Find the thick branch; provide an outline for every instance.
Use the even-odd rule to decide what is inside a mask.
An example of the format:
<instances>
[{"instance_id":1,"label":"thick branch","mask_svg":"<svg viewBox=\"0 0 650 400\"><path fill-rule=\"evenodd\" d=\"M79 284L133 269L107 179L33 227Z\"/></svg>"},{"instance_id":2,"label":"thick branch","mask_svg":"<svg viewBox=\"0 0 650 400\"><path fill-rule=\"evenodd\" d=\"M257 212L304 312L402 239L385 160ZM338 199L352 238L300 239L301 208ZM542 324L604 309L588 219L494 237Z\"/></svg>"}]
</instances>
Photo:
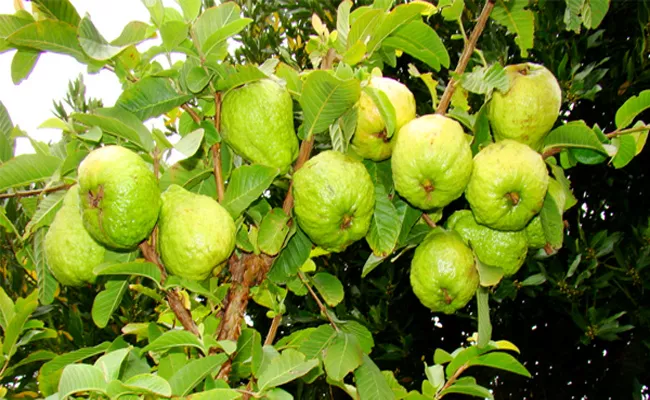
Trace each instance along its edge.
<instances>
[{"instance_id":1,"label":"thick branch","mask_svg":"<svg viewBox=\"0 0 650 400\"><path fill-rule=\"evenodd\" d=\"M491 12L494 7L495 0L488 0L485 4L478 19L476 26L473 30L468 42L466 43L454 73L459 76L464 72L471 57L476 47L479 38L486 25L488 19ZM447 111L453 94L455 90L457 82L455 78L451 78L442 96L439 104L436 113L444 115Z\"/></svg>"},{"instance_id":2,"label":"thick branch","mask_svg":"<svg viewBox=\"0 0 650 400\"><path fill-rule=\"evenodd\" d=\"M211 148L213 163L214 174L217 188L218 200L221 204L223 202L225 190L224 185L221 162L221 154L220 150L221 148L220 143L215 143ZM219 92L215 94L215 108L214 125L216 130L220 135L221 129L221 93Z\"/></svg>"},{"instance_id":3,"label":"thick branch","mask_svg":"<svg viewBox=\"0 0 650 400\"><path fill-rule=\"evenodd\" d=\"M70 188L74 184L64 184L62 185L56 186L48 188L38 189L9 193L0 194L0 199L13 198L18 198L34 196L38 196L38 195L50 193L62 190L66 190Z\"/></svg>"}]
</instances>

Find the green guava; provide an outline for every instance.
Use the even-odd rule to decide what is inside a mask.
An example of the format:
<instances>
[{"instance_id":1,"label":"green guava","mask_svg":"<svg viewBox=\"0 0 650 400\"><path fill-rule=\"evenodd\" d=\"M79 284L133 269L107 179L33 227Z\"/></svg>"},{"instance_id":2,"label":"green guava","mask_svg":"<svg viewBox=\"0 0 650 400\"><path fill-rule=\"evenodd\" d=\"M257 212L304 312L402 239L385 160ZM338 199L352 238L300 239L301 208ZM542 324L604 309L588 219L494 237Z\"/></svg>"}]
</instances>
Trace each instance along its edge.
<instances>
[{"instance_id":1,"label":"green guava","mask_svg":"<svg viewBox=\"0 0 650 400\"><path fill-rule=\"evenodd\" d=\"M544 248L547 242L545 234L543 229L541 217L536 215L526 227L525 230L529 247L535 249Z\"/></svg>"},{"instance_id":2,"label":"green guava","mask_svg":"<svg viewBox=\"0 0 650 400\"><path fill-rule=\"evenodd\" d=\"M116 249L130 249L135 247L151 233L157 221L161 202L158 184L154 175L145 161L137 154L123 147L113 145L93 150L81 163L78 170L79 188L84 226L93 237L105 246Z\"/></svg>"},{"instance_id":3,"label":"green guava","mask_svg":"<svg viewBox=\"0 0 650 400\"><path fill-rule=\"evenodd\" d=\"M471 148L459 123L449 118L435 114L423 116L415 119L403 126L398 135L391 160L393 178L396 190L403 197L413 205L424 210L443 207L462 195L471 175L473 162Z\"/></svg>"},{"instance_id":4,"label":"green guava","mask_svg":"<svg viewBox=\"0 0 650 400\"><path fill-rule=\"evenodd\" d=\"M203 280L209 277L214 267L226 261L234 249L236 236L236 228L232 217L218 202L207 196L193 193L173 183L162 195L162 204L160 216L158 241L160 254L166 269L175 275L195 280Z\"/></svg>"},{"instance_id":5,"label":"green guava","mask_svg":"<svg viewBox=\"0 0 650 400\"><path fill-rule=\"evenodd\" d=\"M451 314L465 306L473 297L479 285L479 277L472 251L463 241L457 233L437 228L428 234L422 243L417 247L411 264L410 281L413 291L423 305L435 312L443 312L447 314Z\"/></svg>"},{"instance_id":6,"label":"green guava","mask_svg":"<svg viewBox=\"0 0 650 400\"><path fill-rule=\"evenodd\" d=\"M392 138L387 137L386 124L372 98L366 93L362 91L358 104L358 114L356 130L351 143L352 149L362 157L376 161L384 160L391 156L395 136L401 127L416 117L416 103L413 95L407 87L394 79L382 77L372 77L368 86L386 94L395 111L396 121L395 133Z\"/></svg>"},{"instance_id":7,"label":"green guava","mask_svg":"<svg viewBox=\"0 0 650 400\"><path fill-rule=\"evenodd\" d=\"M451 215L447 221L447 228L458 232L464 241L471 247L478 258L483 263L491 266L500 267L504 272L504 276L510 276L516 273L523 264L526 258L528 249L527 235L525 231L500 231L478 224L470 210L460 210Z\"/></svg>"},{"instance_id":8,"label":"green guava","mask_svg":"<svg viewBox=\"0 0 650 400\"><path fill-rule=\"evenodd\" d=\"M488 107L488 115L494 135L496 141L507 139L512 139L528 145L534 149L539 150L547 133L551 130L559 114L562 98L561 89L554 75L542 65L531 63L523 63L524 64L510 65L505 68L510 84L509 90L504 93L498 91L494 92Z\"/></svg>"},{"instance_id":9,"label":"green guava","mask_svg":"<svg viewBox=\"0 0 650 400\"><path fill-rule=\"evenodd\" d=\"M69 189L64 198L62 207L57 213L45 237L44 248L47 265L54 276L61 284L69 286L81 286L88 283L95 283L96 277L92 269L103 262L106 251L104 247L92 238L85 228L82 220L78 185L74 185Z\"/></svg>"},{"instance_id":10,"label":"green guava","mask_svg":"<svg viewBox=\"0 0 650 400\"><path fill-rule=\"evenodd\" d=\"M330 252L341 252L352 243L364 237L369 228L375 205L375 191L373 183L365 167L361 162L339 152L329 150L320 153L308 161L294 174L292 188L294 199L294 210L299 226L315 243Z\"/></svg>"},{"instance_id":11,"label":"green guava","mask_svg":"<svg viewBox=\"0 0 650 400\"><path fill-rule=\"evenodd\" d=\"M485 146L474 158L474 168L465 195L469 203L476 221L493 229L514 231L523 229L528 223L542 208L548 184L549 178L546 166L540 154L533 150L528 146L512 140L506 140Z\"/></svg>"},{"instance_id":12,"label":"green guava","mask_svg":"<svg viewBox=\"0 0 650 400\"><path fill-rule=\"evenodd\" d=\"M268 78L250 83L230 91L223 98L221 113L221 134L224 140L238 154L251 162L278 168L283 172L288 171L292 163L298 157L298 140L294 129L293 106L292 98L286 89Z\"/></svg>"}]
</instances>

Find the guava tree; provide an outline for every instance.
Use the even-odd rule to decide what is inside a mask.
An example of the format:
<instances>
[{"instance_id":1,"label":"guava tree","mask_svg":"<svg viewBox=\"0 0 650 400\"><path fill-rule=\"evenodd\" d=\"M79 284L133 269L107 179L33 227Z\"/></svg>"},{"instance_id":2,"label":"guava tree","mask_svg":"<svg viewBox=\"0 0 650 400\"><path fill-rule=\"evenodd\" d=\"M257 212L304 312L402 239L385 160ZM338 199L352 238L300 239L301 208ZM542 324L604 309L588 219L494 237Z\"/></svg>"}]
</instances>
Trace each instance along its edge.
<instances>
[{"instance_id":1,"label":"guava tree","mask_svg":"<svg viewBox=\"0 0 650 400\"><path fill-rule=\"evenodd\" d=\"M144 1L152 20L129 23L117 39L106 40L87 16L81 17L67 0L33 0L31 9L0 16L0 51L13 51L12 76L16 84L27 78L44 51L65 54L88 66L88 71L112 70L125 88L114 106L85 98L83 83L77 80L46 126L62 129L62 140L48 144L31 140L36 154L14 156L14 138L25 135L0 107L0 224L2 228L2 289L0 293L0 325L2 329L1 395L14 396L117 398L283 398L346 395L359 399L440 398L456 393L493 399L493 394L471 372L487 367L531 377L516 356L519 349L505 338L492 339L489 293L505 299L503 287L533 287L544 283L548 274L522 275L526 259L551 263L568 238L563 214L577 203L566 171L578 164L610 163L612 168L624 168L643 148L650 128L637 118L650 104L650 90L631 93L613 113L606 129L564 116L582 99L595 99L601 75L596 66L581 70L580 57L545 66L543 54L531 59L536 40L547 41L562 20L562 33L591 42L610 5L606 0L560 4L490 1L480 4L460 0L398 4L379 0L366 4L302 1L295 4L178 0L178 8L165 7L160 0ZM383 366L390 357L390 344L375 341L382 309L358 307L373 290L392 294L394 273L411 283L405 286L433 313L454 314L476 299L476 333L460 348L438 346L416 383ZM607 330L591 332L591 339L627 331L617 314L598 320ZM142 52L135 46L157 35L162 43ZM352 273L371 283L353 286L340 278ZM382 73L394 70L406 60L401 82ZM144 122L162 116L165 129L148 129ZM609 247L615 240L600 237L597 248ZM574 272L582 258L560 266ZM410 86L427 92L415 96ZM229 52L233 40L242 46Z\"/></svg>"}]
</instances>

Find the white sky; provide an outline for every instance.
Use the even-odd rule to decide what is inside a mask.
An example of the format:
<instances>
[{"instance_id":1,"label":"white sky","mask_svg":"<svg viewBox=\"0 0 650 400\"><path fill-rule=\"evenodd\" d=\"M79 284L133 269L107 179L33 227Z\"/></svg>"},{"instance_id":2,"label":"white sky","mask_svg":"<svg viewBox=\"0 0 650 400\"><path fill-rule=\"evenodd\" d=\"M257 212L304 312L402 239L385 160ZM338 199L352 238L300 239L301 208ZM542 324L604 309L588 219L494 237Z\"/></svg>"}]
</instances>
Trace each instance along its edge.
<instances>
[{"instance_id":1,"label":"white sky","mask_svg":"<svg viewBox=\"0 0 650 400\"><path fill-rule=\"evenodd\" d=\"M0 99L9 112L13 122L35 139L46 142L55 141L60 137L60 131L51 129L37 129L40 124L53 116L52 101L64 98L68 83L83 72L88 96L102 99L105 106L112 106L121 92L121 87L116 76L107 70L91 75L85 73L86 68L71 57L49 53L42 54L30 76L16 87L11 80L11 63L14 51L0 54ZM70 0L80 15L89 14L101 34L110 41L117 37L128 22L135 20L150 23L149 12L140 0ZM27 138L19 138L17 144L17 154L34 152ZM0 14L12 14L15 12L12 0L0 0ZM174 1L163 0L164 5L178 8ZM31 10L30 2L24 2L26 10ZM151 129L153 120L145 124ZM151 44L156 43L150 39Z\"/></svg>"}]
</instances>

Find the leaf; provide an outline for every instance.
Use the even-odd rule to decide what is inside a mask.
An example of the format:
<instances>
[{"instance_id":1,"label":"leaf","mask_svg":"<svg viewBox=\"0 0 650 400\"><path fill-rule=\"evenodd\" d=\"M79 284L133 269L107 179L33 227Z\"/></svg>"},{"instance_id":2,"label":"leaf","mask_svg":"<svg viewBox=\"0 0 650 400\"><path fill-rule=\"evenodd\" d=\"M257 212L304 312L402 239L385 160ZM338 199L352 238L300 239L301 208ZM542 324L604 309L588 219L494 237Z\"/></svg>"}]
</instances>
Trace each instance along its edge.
<instances>
[{"instance_id":1,"label":"leaf","mask_svg":"<svg viewBox=\"0 0 650 400\"><path fill-rule=\"evenodd\" d=\"M490 321L489 304L489 293L487 289L483 287L479 287L476 294L478 310L478 338L477 345L479 348L483 348L491 341L492 325Z\"/></svg>"},{"instance_id":2,"label":"leaf","mask_svg":"<svg viewBox=\"0 0 650 400\"><path fill-rule=\"evenodd\" d=\"M625 135L613 139L612 142L618 149L615 156L612 159L612 163L616 169L624 168L628 163L632 161L636 153L636 142L633 136L629 135Z\"/></svg>"},{"instance_id":3,"label":"leaf","mask_svg":"<svg viewBox=\"0 0 650 400\"><path fill-rule=\"evenodd\" d=\"M363 90L371 99L379 111L386 127L386 136L389 138L395 134L396 126L396 112L392 103L385 92L371 87L366 86Z\"/></svg>"},{"instance_id":4,"label":"leaf","mask_svg":"<svg viewBox=\"0 0 650 400\"><path fill-rule=\"evenodd\" d=\"M163 350L179 347L194 347L205 353L206 351L202 342L195 335L188 331L182 330L173 330L164 333L146 346L141 351L143 354L149 351L153 351L157 352Z\"/></svg>"},{"instance_id":5,"label":"leaf","mask_svg":"<svg viewBox=\"0 0 650 400\"><path fill-rule=\"evenodd\" d=\"M323 132L338 118L358 101L360 94L360 85L358 80L354 79L341 80L325 71L315 71L310 73L304 83L302 92L299 101L304 113L304 128L307 133L307 138L313 134Z\"/></svg>"},{"instance_id":6,"label":"leaf","mask_svg":"<svg viewBox=\"0 0 650 400\"><path fill-rule=\"evenodd\" d=\"M151 134L138 118L137 116L122 108L118 107L112 108L104 108L96 109L93 114L72 113L72 118L90 127L97 126L102 129L103 133L127 140L131 142L147 152L152 151L154 146Z\"/></svg>"},{"instance_id":7,"label":"leaf","mask_svg":"<svg viewBox=\"0 0 650 400\"><path fill-rule=\"evenodd\" d=\"M531 375L524 366L511 355L503 352L491 352L469 360L469 366L481 365L504 370L530 378L531 378Z\"/></svg>"},{"instance_id":8,"label":"leaf","mask_svg":"<svg viewBox=\"0 0 650 400\"><path fill-rule=\"evenodd\" d=\"M459 393L492 400L495 398L490 391L486 388L481 386L474 383L457 383L440 392L441 397L444 395L451 393Z\"/></svg>"},{"instance_id":9,"label":"leaf","mask_svg":"<svg viewBox=\"0 0 650 400\"><path fill-rule=\"evenodd\" d=\"M229 357L225 354L218 354L216 355L210 355L203 358L195 359L190 361L173 375L169 380L173 396L186 396L202 381L220 367Z\"/></svg>"},{"instance_id":10,"label":"leaf","mask_svg":"<svg viewBox=\"0 0 650 400\"><path fill-rule=\"evenodd\" d=\"M563 235L564 225L562 215L562 211L551 194L547 192L540 215L542 226L547 243L554 249L558 249L562 247L564 233Z\"/></svg>"},{"instance_id":11,"label":"leaf","mask_svg":"<svg viewBox=\"0 0 650 400\"><path fill-rule=\"evenodd\" d=\"M279 253L291 228L287 225L290 219L281 208L275 208L265 215L260 226L257 243L261 251L269 255L273 256Z\"/></svg>"},{"instance_id":12,"label":"leaf","mask_svg":"<svg viewBox=\"0 0 650 400\"><path fill-rule=\"evenodd\" d=\"M342 284L335 276L321 271L312 277L314 284L326 303L332 307L334 307L342 301L344 297L344 289Z\"/></svg>"},{"instance_id":13,"label":"leaf","mask_svg":"<svg viewBox=\"0 0 650 400\"><path fill-rule=\"evenodd\" d=\"M189 89L194 93L198 93L202 91L206 87L210 81L212 77L204 68L199 66L196 66L190 69L186 77L186 82Z\"/></svg>"},{"instance_id":14,"label":"leaf","mask_svg":"<svg viewBox=\"0 0 650 400\"><path fill-rule=\"evenodd\" d=\"M184 15L185 21L190 22L194 20L198 16L201 9L202 1L200 0L175 0L180 6Z\"/></svg>"},{"instance_id":15,"label":"leaf","mask_svg":"<svg viewBox=\"0 0 650 400\"><path fill-rule=\"evenodd\" d=\"M172 167L165 170L160 180L159 188L163 191L168 188L172 184L176 184L186 189L190 190L199 184L203 180L211 178L213 172L212 168L206 168L199 166L193 169L187 169L184 163L175 163Z\"/></svg>"},{"instance_id":16,"label":"leaf","mask_svg":"<svg viewBox=\"0 0 650 400\"><path fill-rule=\"evenodd\" d=\"M163 44L163 46L167 52L171 52L184 41L187 39L189 26L183 21L172 20L164 22L160 28L160 34Z\"/></svg>"},{"instance_id":17,"label":"leaf","mask_svg":"<svg viewBox=\"0 0 650 400\"><path fill-rule=\"evenodd\" d=\"M269 167L261 165L244 165L237 168L233 171L224 196L224 200L222 204L235 219L255 200L262 195L265 190L270 186L279 172L276 168Z\"/></svg>"},{"instance_id":18,"label":"leaf","mask_svg":"<svg viewBox=\"0 0 650 400\"><path fill-rule=\"evenodd\" d=\"M481 286L485 287L494 286L500 282L503 277L504 272L502 268L494 266L488 265L482 262L477 258L475 258L476 264L479 274L480 282Z\"/></svg>"},{"instance_id":19,"label":"leaf","mask_svg":"<svg viewBox=\"0 0 650 400\"><path fill-rule=\"evenodd\" d=\"M104 375L104 379L108 382L119 378L121 366L124 360L132 349L127 347L106 353L106 354L98 358L94 364Z\"/></svg>"},{"instance_id":20,"label":"leaf","mask_svg":"<svg viewBox=\"0 0 650 400\"><path fill-rule=\"evenodd\" d=\"M56 292L58 288L58 283L47 266L44 248L45 231L41 229L34 234L33 251L33 260L36 270L38 285L39 301L44 305L48 305L52 303L55 297Z\"/></svg>"},{"instance_id":21,"label":"leaf","mask_svg":"<svg viewBox=\"0 0 650 400\"><path fill-rule=\"evenodd\" d=\"M609 0L589 0L585 1L583 13L583 23L587 28L594 29L598 27L604 18L609 8Z\"/></svg>"},{"instance_id":22,"label":"leaf","mask_svg":"<svg viewBox=\"0 0 650 400\"><path fill-rule=\"evenodd\" d=\"M172 391L170 384L163 378L159 376L147 373L139 374L131 377L123 383L124 386L131 389L137 389L137 391L144 391L151 394L166 397L171 397Z\"/></svg>"},{"instance_id":23,"label":"leaf","mask_svg":"<svg viewBox=\"0 0 650 400\"><path fill-rule=\"evenodd\" d=\"M617 111L615 117L615 121L617 129L623 129L629 126L639 114L650 107L650 90L644 90L638 94L640 95L629 97Z\"/></svg>"},{"instance_id":24,"label":"leaf","mask_svg":"<svg viewBox=\"0 0 650 400\"><path fill-rule=\"evenodd\" d=\"M173 147L183 156L179 158L179 161L192 157L200 148L203 141L204 135L204 128L200 128L182 137Z\"/></svg>"},{"instance_id":25,"label":"leaf","mask_svg":"<svg viewBox=\"0 0 650 400\"><path fill-rule=\"evenodd\" d=\"M15 308L15 314L12 319L8 321L7 328L4 333L4 342L2 343L2 347L5 357L11 357L16 351L16 344L20 335L21 335L25 324L38 305L37 291L33 291L27 298L20 298L16 301Z\"/></svg>"},{"instance_id":26,"label":"leaf","mask_svg":"<svg viewBox=\"0 0 650 400\"><path fill-rule=\"evenodd\" d=\"M130 262L112 264L102 264L94 268L94 273L99 276L104 275L126 275L130 276L133 275L145 277L150 279L159 285L161 278L161 272L157 265L150 262L138 261Z\"/></svg>"},{"instance_id":27,"label":"leaf","mask_svg":"<svg viewBox=\"0 0 650 400\"><path fill-rule=\"evenodd\" d=\"M86 63L87 59L77 39L77 32L74 26L65 22L48 19L34 22L19 29L5 39L13 45L68 55L73 57L81 63Z\"/></svg>"},{"instance_id":28,"label":"leaf","mask_svg":"<svg viewBox=\"0 0 650 400\"><path fill-rule=\"evenodd\" d=\"M461 83L462 87L471 92L479 94L489 94L495 89L505 93L509 90L510 85L504 68L499 63L495 63L488 67L476 67L470 72L464 73L461 78Z\"/></svg>"},{"instance_id":29,"label":"leaf","mask_svg":"<svg viewBox=\"0 0 650 400\"><path fill-rule=\"evenodd\" d=\"M194 400L234 400L242 398L242 394L235 389L225 388L217 388L197 393L187 396L187 399Z\"/></svg>"},{"instance_id":30,"label":"leaf","mask_svg":"<svg viewBox=\"0 0 650 400\"><path fill-rule=\"evenodd\" d=\"M14 85L18 85L30 75L40 56L41 52L29 49L19 49L14 55L11 66L11 75Z\"/></svg>"},{"instance_id":31,"label":"leaf","mask_svg":"<svg viewBox=\"0 0 650 400\"><path fill-rule=\"evenodd\" d=\"M383 257L379 257L374 254L375 253L370 253L370 254L363 267L361 277L364 278L377 267L383 263L383 261L385 261L388 256Z\"/></svg>"},{"instance_id":32,"label":"leaf","mask_svg":"<svg viewBox=\"0 0 650 400\"><path fill-rule=\"evenodd\" d=\"M577 148L594 150L603 154L608 154L594 131L586 125L584 121L580 120L578 121L572 121L552 130L545 138L542 153L554 148Z\"/></svg>"},{"instance_id":33,"label":"leaf","mask_svg":"<svg viewBox=\"0 0 650 400\"><path fill-rule=\"evenodd\" d=\"M339 326L342 331L355 335L364 353L369 354L374 346L374 341L371 332L363 325L355 321L342 321L344 322L339 322Z\"/></svg>"},{"instance_id":34,"label":"leaf","mask_svg":"<svg viewBox=\"0 0 650 400\"><path fill-rule=\"evenodd\" d=\"M170 82L167 78L145 77L124 90L116 102L115 106L120 107L130 112L143 121L159 116L187 102L193 96L180 94L173 88Z\"/></svg>"},{"instance_id":35,"label":"leaf","mask_svg":"<svg viewBox=\"0 0 650 400\"><path fill-rule=\"evenodd\" d=\"M402 4L397 6L384 18L381 21L372 34L368 42L367 47L369 55L376 51L379 47L384 39L390 35L395 31L404 25L420 17L423 12L427 10L428 6L425 2L418 3Z\"/></svg>"},{"instance_id":36,"label":"leaf","mask_svg":"<svg viewBox=\"0 0 650 400\"><path fill-rule=\"evenodd\" d=\"M58 389L59 391L59 398L64 399L68 396L80 392L91 391L105 393L108 385L101 370L94 366L86 364L72 364L65 367L62 373Z\"/></svg>"},{"instance_id":37,"label":"leaf","mask_svg":"<svg viewBox=\"0 0 650 400\"><path fill-rule=\"evenodd\" d=\"M372 360L367 355L363 355L363 362L360 367L355 370L354 374L360 400L390 400L394 399L392 390L388 384L384 376Z\"/></svg>"},{"instance_id":38,"label":"leaf","mask_svg":"<svg viewBox=\"0 0 650 400\"><path fill-rule=\"evenodd\" d=\"M300 344L299 351L305 355L307 359L320 358L323 352L337 335L336 331L328 324L324 324L311 331L307 339Z\"/></svg>"},{"instance_id":39,"label":"leaf","mask_svg":"<svg viewBox=\"0 0 650 400\"><path fill-rule=\"evenodd\" d=\"M452 361L453 360L453 356L444 350L438 348L438 349L435 350L434 355L434 363L437 364L444 364Z\"/></svg>"},{"instance_id":40,"label":"leaf","mask_svg":"<svg viewBox=\"0 0 650 400\"><path fill-rule=\"evenodd\" d=\"M52 351L44 350L36 350L28 355L12 366L14 370L18 368L27 364L42 361L47 361L52 359L58 355Z\"/></svg>"},{"instance_id":41,"label":"leaf","mask_svg":"<svg viewBox=\"0 0 650 400\"><path fill-rule=\"evenodd\" d=\"M399 49L422 61L438 72L442 67L449 68L450 61L449 55L443 43L437 33L427 24L419 20L408 23L395 32L383 42L383 46L393 49Z\"/></svg>"},{"instance_id":42,"label":"leaf","mask_svg":"<svg viewBox=\"0 0 650 400\"><path fill-rule=\"evenodd\" d=\"M350 16L350 21L351 25L347 40L348 48L352 44L359 42L365 43L369 41L371 36L375 33L378 25L385 19L386 15L384 10L364 8L357 8Z\"/></svg>"},{"instance_id":43,"label":"leaf","mask_svg":"<svg viewBox=\"0 0 650 400\"><path fill-rule=\"evenodd\" d=\"M490 16L498 23L506 27L509 33L516 34L515 41L520 49L521 57L528 58L528 49L533 48L534 34L534 25L535 23L533 11L527 9L528 5L528 0L497 0L494 8Z\"/></svg>"},{"instance_id":44,"label":"leaf","mask_svg":"<svg viewBox=\"0 0 650 400\"><path fill-rule=\"evenodd\" d=\"M350 22L349 20L352 3L350 0L343 0L339 5L337 9L336 27L337 33L337 40L345 49L347 46L347 40L350 29Z\"/></svg>"},{"instance_id":45,"label":"leaf","mask_svg":"<svg viewBox=\"0 0 650 400\"><path fill-rule=\"evenodd\" d=\"M55 172L61 164L62 160L56 157L33 154L24 154L16 157L1 165L0 166L0 191L13 187L25 186L35 182L48 180Z\"/></svg>"},{"instance_id":46,"label":"leaf","mask_svg":"<svg viewBox=\"0 0 650 400\"><path fill-rule=\"evenodd\" d=\"M6 293L2 287L0 287L0 326L5 332L8 328L9 324L13 318L15 314L15 307L13 302L9 296Z\"/></svg>"},{"instance_id":47,"label":"leaf","mask_svg":"<svg viewBox=\"0 0 650 400\"><path fill-rule=\"evenodd\" d=\"M97 294L93 302L91 315L94 322L98 327L103 328L107 325L110 318L121 302L122 298L128 287L128 282L126 279L120 280L116 279L107 281L104 290Z\"/></svg>"},{"instance_id":48,"label":"leaf","mask_svg":"<svg viewBox=\"0 0 650 400\"><path fill-rule=\"evenodd\" d=\"M77 34L81 47L87 55L96 60L108 60L116 56L128 47L132 45L137 44L146 39L147 35L148 25L137 21L131 22L125 27L121 35L111 44L101 35L88 16L86 16L81 21L77 29Z\"/></svg>"},{"instance_id":49,"label":"leaf","mask_svg":"<svg viewBox=\"0 0 650 400\"><path fill-rule=\"evenodd\" d=\"M78 25L80 21L80 17L76 10L69 0L33 0L34 5L38 6L38 11L49 18L62 21L74 26Z\"/></svg>"},{"instance_id":50,"label":"leaf","mask_svg":"<svg viewBox=\"0 0 650 400\"><path fill-rule=\"evenodd\" d=\"M262 357L262 343L260 333L253 329L245 328L238 339L237 344L237 351L232 364L233 372L238 376L244 377L257 372L253 369L258 366Z\"/></svg>"},{"instance_id":51,"label":"leaf","mask_svg":"<svg viewBox=\"0 0 650 400\"><path fill-rule=\"evenodd\" d=\"M540 273L539 274L535 274L528 277L520 283L522 287L523 286L537 286L542 284L546 282L546 278L544 274Z\"/></svg>"},{"instance_id":52,"label":"leaf","mask_svg":"<svg viewBox=\"0 0 650 400\"><path fill-rule=\"evenodd\" d=\"M282 352L280 356L270 361L266 368L260 371L258 379L259 392L263 392L271 388L279 386L296 379L304 375L319 364L318 360L309 360L305 361L305 355L293 349L287 349Z\"/></svg>"},{"instance_id":53,"label":"leaf","mask_svg":"<svg viewBox=\"0 0 650 400\"><path fill-rule=\"evenodd\" d=\"M384 185L377 183L375 185L375 197L376 199L374 212L369 231L365 237L374 254L379 257L385 257L392 253L397 243L401 229L401 222L397 210L391 201Z\"/></svg>"},{"instance_id":54,"label":"leaf","mask_svg":"<svg viewBox=\"0 0 650 400\"><path fill-rule=\"evenodd\" d=\"M464 7L464 0L453 0L450 5L445 7L441 9L441 14L446 21L455 21L461 18Z\"/></svg>"},{"instance_id":55,"label":"leaf","mask_svg":"<svg viewBox=\"0 0 650 400\"><path fill-rule=\"evenodd\" d=\"M238 18L215 30L205 41L202 45L202 49L205 55L209 55L218 51L225 45L226 40L242 31L245 27L249 25L253 20L249 18Z\"/></svg>"},{"instance_id":56,"label":"leaf","mask_svg":"<svg viewBox=\"0 0 650 400\"><path fill-rule=\"evenodd\" d=\"M108 349L111 344L110 342L105 342L93 347L79 349L72 352L62 354L47 362L42 366L40 371L43 376L47 377L55 373L68 365L102 353Z\"/></svg>"},{"instance_id":57,"label":"leaf","mask_svg":"<svg viewBox=\"0 0 650 400\"><path fill-rule=\"evenodd\" d=\"M62 205L65 192L61 191L50 194L41 200L33 216L25 228L24 238L25 238L41 227L50 225L54 219L55 215Z\"/></svg>"},{"instance_id":58,"label":"leaf","mask_svg":"<svg viewBox=\"0 0 650 400\"><path fill-rule=\"evenodd\" d=\"M220 71L218 69L216 73L220 74L221 79L218 79L215 86L215 90L220 91L226 91L239 86L262 79L269 77L255 65L239 65L234 68Z\"/></svg>"},{"instance_id":59,"label":"leaf","mask_svg":"<svg viewBox=\"0 0 650 400\"><path fill-rule=\"evenodd\" d=\"M196 21L193 28L197 42L196 46L201 49L206 56L213 50L214 46L220 42L219 38L224 35L220 29L224 29L229 25L241 19L240 15L241 11L240 7L235 2L226 2L216 7L212 7L205 10ZM220 36L214 39L213 35ZM225 40L226 36L221 41Z\"/></svg>"},{"instance_id":60,"label":"leaf","mask_svg":"<svg viewBox=\"0 0 650 400\"><path fill-rule=\"evenodd\" d=\"M362 363L363 357L363 353L354 335L339 332L329 345L326 351L326 355L324 359L324 365L328 376L337 381L342 381L348 373L352 372Z\"/></svg>"}]
</instances>

